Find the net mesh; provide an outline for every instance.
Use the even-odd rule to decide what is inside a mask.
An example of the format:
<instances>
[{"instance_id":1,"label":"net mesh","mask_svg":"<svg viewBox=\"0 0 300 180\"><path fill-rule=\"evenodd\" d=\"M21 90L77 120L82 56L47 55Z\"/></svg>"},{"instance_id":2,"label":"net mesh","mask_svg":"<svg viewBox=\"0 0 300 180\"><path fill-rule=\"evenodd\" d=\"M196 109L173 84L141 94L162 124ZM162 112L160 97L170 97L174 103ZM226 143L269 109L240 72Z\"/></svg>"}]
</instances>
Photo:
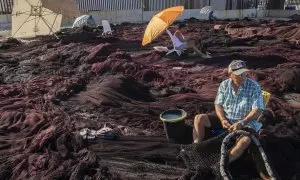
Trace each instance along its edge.
<instances>
[{"instance_id":1,"label":"net mesh","mask_svg":"<svg viewBox=\"0 0 300 180\"><path fill-rule=\"evenodd\" d=\"M183 175L184 179L188 179L192 177L195 178L201 178L199 177L205 178L209 178L207 177L213 178L220 177L219 168L219 161L221 153L221 149L220 148L223 140L225 136L225 134L223 134L218 136L203 142L204 143L198 144L193 144L187 145L183 147L179 154L179 158L183 160L184 163L187 168L187 170L184 176Z\"/></svg>"},{"instance_id":2,"label":"net mesh","mask_svg":"<svg viewBox=\"0 0 300 180\"><path fill-rule=\"evenodd\" d=\"M267 176L274 177L273 168L269 166L269 163L265 153L261 146L259 142L254 136L249 133L245 131L238 131L230 134L226 133L221 134L213 138L207 140L199 144L194 144L188 145L183 147L179 154L179 158L182 159L187 169L182 177L182 179L241 179L248 179L259 178L259 173L262 173ZM236 161L229 164L228 161L228 153L231 148L235 145L236 141L241 135L250 137L253 141L251 145L242 156Z\"/></svg>"}]
</instances>

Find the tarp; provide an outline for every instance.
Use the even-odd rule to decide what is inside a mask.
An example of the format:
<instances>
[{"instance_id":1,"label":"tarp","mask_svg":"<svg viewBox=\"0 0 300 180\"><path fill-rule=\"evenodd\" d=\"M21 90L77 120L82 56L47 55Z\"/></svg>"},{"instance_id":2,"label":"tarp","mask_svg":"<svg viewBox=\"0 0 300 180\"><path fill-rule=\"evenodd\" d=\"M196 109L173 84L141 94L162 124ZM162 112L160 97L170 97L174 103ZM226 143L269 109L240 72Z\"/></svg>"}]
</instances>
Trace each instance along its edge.
<instances>
[{"instance_id":1,"label":"tarp","mask_svg":"<svg viewBox=\"0 0 300 180\"><path fill-rule=\"evenodd\" d=\"M74 28L75 27L80 27L86 25L92 26L96 26L96 24L92 16L93 15L83 15L77 18L76 19L74 22L72 27Z\"/></svg>"},{"instance_id":2,"label":"tarp","mask_svg":"<svg viewBox=\"0 0 300 180\"><path fill-rule=\"evenodd\" d=\"M211 12L212 10L213 12L213 7L211 6L207 6L203 7L200 11L200 14L207 14Z\"/></svg>"}]
</instances>

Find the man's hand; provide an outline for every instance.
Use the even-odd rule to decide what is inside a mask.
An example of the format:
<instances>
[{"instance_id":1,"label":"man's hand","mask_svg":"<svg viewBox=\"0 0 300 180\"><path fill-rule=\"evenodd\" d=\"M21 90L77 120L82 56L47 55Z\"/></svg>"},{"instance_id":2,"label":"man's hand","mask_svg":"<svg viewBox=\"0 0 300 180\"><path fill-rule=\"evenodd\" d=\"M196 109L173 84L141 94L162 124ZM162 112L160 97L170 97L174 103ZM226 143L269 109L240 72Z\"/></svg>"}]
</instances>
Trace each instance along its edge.
<instances>
[{"instance_id":1,"label":"man's hand","mask_svg":"<svg viewBox=\"0 0 300 180\"><path fill-rule=\"evenodd\" d=\"M243 129L242 128L242 127L241 123L236 123L232 125L231 125L229 129L229 131L235 131Z\"/></svg>"},{"instance_id":2,"label":"man's hand","mask_svg":"<svg viewBox=\"0 0 300 180\"><path fill-rule=\"evenodd\" d=\"M223 119L221 122L223 128L225 129L229 129L231 125L226 119Z\"/></svg>"}]
</instances>

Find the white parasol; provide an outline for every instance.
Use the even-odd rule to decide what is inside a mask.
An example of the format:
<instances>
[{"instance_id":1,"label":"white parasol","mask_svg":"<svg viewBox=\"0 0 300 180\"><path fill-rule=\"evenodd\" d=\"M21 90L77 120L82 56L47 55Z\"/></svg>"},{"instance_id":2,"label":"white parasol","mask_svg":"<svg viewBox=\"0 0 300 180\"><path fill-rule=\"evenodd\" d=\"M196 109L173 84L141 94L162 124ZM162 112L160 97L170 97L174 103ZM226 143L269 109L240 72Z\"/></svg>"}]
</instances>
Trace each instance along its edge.
<instances>
[{"instance_id":1,"label":"white parasol","mask_svg":"<svg viewBox=\"0 0 300 180\"><path fill-rule=\"evenodd\" d=\"M211 6L207 6L203 7L200 11L200 14L207 14L211 12L212 10L213 12L213 7Z\"/></svg>"},{"instance_id":2,"label":"white parasol","mask_svg":"<svg viewBox=\"0 0 300 180\"><path fill-rule=\"evenodd\" d=\"M21 38L30 37L34 37L40 35L45 35L52 34L56 36L55 32L59 31L61 27L62 17L64 15L70 17L76 17L79 13L79 11L75 4L72 0L14 0L12 16L12 36Z\"/></svg>"}]
</instances>

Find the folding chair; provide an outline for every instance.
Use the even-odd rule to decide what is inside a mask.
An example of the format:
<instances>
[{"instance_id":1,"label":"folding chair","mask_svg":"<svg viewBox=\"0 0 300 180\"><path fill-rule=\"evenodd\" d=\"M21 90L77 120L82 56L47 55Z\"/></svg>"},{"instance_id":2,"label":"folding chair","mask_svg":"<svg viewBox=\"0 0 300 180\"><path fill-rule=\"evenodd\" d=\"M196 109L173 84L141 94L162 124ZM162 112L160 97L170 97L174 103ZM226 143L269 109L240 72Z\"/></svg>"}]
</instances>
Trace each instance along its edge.
<instances>
[{"instance_id":1,"label":"folding chair","mask_svg":"<svg viewBox=\"0 0 300 180\"><path fill-rule=\"evenodd\" d=\"M107 20L102 20L103 31L102 35L105 35L110 34L111 36L112 32L113 32L109 23Z\"/></svg>"},{"instance_id":2,"label":"folding chair","mask_svg":"<svg viewBox=\"0 0 300 180\"><path fill-rule=\"evenodd\" d=\"M264 106L266 109L266 107L269 102L271 95L269 92L263 91L262 90L262 94L264 102ZM261 121L261 120L263 116L263 112L265 111L262 111L257 120L260 121Z\"/></svg>"},{"instance_id":3,"label":"folding chair","mask_svg":"<svg viewBox=\"0 0 300 180\"><path fill-rule=\"evenodd\" d=\"M175 40L174 37L170 31L168 30L166 30L166 31L170 37L173 45L173 49L168 51L166 55L168 55L174 52L176 52L179 57L184 51L185 50L177 50L175 46L175 42L174 44Z\"/></svg>"}]
</instances>

